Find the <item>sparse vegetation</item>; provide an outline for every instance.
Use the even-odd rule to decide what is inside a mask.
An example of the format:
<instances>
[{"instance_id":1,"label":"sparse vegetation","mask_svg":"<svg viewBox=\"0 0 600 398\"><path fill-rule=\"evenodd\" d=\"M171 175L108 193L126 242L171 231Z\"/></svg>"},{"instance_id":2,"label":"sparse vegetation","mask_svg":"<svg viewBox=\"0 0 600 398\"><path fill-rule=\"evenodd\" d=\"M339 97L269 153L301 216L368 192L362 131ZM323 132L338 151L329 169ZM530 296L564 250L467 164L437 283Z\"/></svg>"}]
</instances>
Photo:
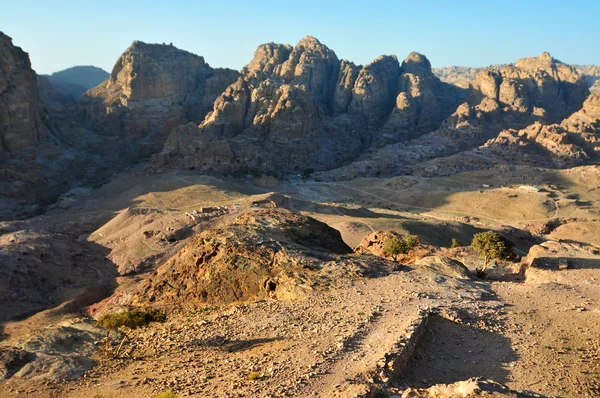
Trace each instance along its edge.
<instances>
[{"instance_id":1,"label":"sparse vegetation","mask_svg":"<svg viewBox=\"0 0 600 398\"><path fill-rule=\"evenodd\" d=\"M510 254L510 250L512 246L510 242L505 239L502 235L494 231L488 231L475 234L471 245L479 254L483 260L483 266L476 268L476 275L479 277L485 277L485 271L493 259L498 259L505 258Z\"/></svg>"},{"instance_id":2,"label":"sparse vegetation","mask_svg":"<svg viewBox=\"0 0 600 398\"><path fill-rule=\"evenodd\" d=\"M248 376L248 380L252 381L259 380L261 377L262 379L262 374L261 374L257 372L250 372Z\"/></svg>"},{"instance_id":3,"label":"sparse vegetation","mask_svg":"<svg viewBox=\"0 0 600 398\"><path fill-rule=\"evenodd\" d=\"M308 168L304 170L302 174L303 179L308 179L313 174L315 170L312 168Z\"/></svg>"},{"instance_id":4,"label":"sparse vegetation","mask_svg":"<svg viewBox=\"0 0 600 398\"><path fill-rule=\"evenodd\" d=\"M169 391L164 391L152 396L151 398L177 398L179 397L175 394Z\"/></svg>"},{"instance_id":5,"label":"sparse vegetation","mask_svg":"<svg viewBox=\"0 0 600 398\"><path fill-rule=\"evenodd\" d=\"M108 355L111 346L110 335L111 332L119 333L123 334L123 338L117 350L112 356L117 357L127 337L127 330L137 329L146 326L152 322L163 322L167 319L164 311L158 309L150 308L145 310L137 309L115 313L106 313L99 317L96 324L106 330L105 350Z\"/></svg>"},{"instance_id":6,"label":"sparse vegetation","mask_svg":"<svg viewBox=\"0 0 600 398\"><path fill-rule=\"evenodd\" d=\"M452 238L451 243L451 248L456 248L464 246L455 238Z\"/></svg>"},{"instance_id":7,"label":"sparse vegetation","mask_svg":"<svg viewBox=\"0 0 600 398\"><path fill-rule=\"evenodd\" d=\"M391 256L395 260L393 261L398 261L398 256L401 254L406 254L417 245L419 244L419 238L414 235L404 235L401 239L396 237L388 239L385 243L383 249L384 253Z\"/></svg>"}]
</instances>

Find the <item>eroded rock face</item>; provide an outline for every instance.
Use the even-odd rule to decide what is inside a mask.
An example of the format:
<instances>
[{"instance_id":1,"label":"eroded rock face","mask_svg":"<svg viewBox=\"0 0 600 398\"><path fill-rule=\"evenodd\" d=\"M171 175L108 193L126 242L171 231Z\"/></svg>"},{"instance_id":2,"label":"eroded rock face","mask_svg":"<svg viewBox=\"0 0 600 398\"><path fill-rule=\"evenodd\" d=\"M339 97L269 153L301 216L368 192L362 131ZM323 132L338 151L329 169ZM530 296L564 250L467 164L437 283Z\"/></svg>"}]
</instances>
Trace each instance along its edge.
<instances>
[{"instance_id":1,"label":"eroded rock face","mask_svg":"<svg viewBox=\"0 0 600 398\"><path fill-rule=\"evenodd\" d=\"M362 159L343 167L318 175L320 180L340 180L371 176L393 175L418 172L427 175L437 175L447 172L436 167L418 166L437 158L443 158L474 149L493 139L498 148L508 148L508 155L514 148L513 159L524 147L522 143L531 141L528 137L533 137L549 150L553 159L558 159L556 165L581 164L590 159L588 147L595 153L598 139L594 134L582 131L594 131L594 96L583 105L589 92L584 78L572 67L555 60L549 54L545 53L538 57L519 60L515 64L499 68L495 66L481 71L471 86L467 100L458 106L452 114L440 123L436 130L409 141L390 144L370 153ZM397 123L412 126L406 130L397 127L396 131L414 131L418 131L420 118L415 119L415 111L419 109L418 100L416 107L407 94L414 91L406 89L399 94L397 106L386 125ZM411 67L406 70L426 76L427 65L417 54L408 57ZM433 96L421 95L420 99L428 105L421 108L426 112L449 103ZM582 132L567 136L560 133L562 126L548 127L550 123L559 123L568 116L564 123ZM417 80L414 73L404 73L408 85ZM433 121L435 116L429 115L423 121ZM457 157L452 163L465 162ZM420 92L427 85L422 82ZM440 116L443 112L432 112ZM384 138L388 135L384 127ZM537 144L530 148L538 148Z\"/></svg>"},{"instance_id":2,"label":"eroded rock face","mask_svg":"<svg viewBox=\"0 0 600 398\"><path fill-rule=\"evenodd\" d=\"M555 59L546 52L537 57L520 59L513 65L504 66L500 71L490 69L482 71L476 78L471 95L471 104L475 105L486 100L491 100L497 103L500 110L500 116L504 121L497 121L497 125L504 123L506 127L519 127L538 121L545 123L555 123L567 117L572 113L580 109L589 92L586 81L574 68Z\"/></svg>"},{"instance_id":3,"label":"eroded rock face","mask_svg":"<svg viewBox=\"0 0 600 398\"><path fill-rule=\"evenodd\" d=\"M345 280L354 274L369 275L386 272L395 267L395 263L370 257L366 259L348 255L352 251L343 241L339 232L323 223L308 217L282 210L259 210L241 214L222 227L207 230L194 235L186 246L158 269L155 275L145 281L138 287L131 300L133 304L154 303L161 305L189 306L204 303L222 304L237 301L267 297L290 298L300 296L307 290L327 285L326 279L321 278L327 273L333 273Z\"/></svg>"},{"instance_id":4,"label":"eroded rock face","mask_svg":"<svg viewBox=\"0 0 600 398\"><path fill-rule=\"evenodd\" d=\"M559 124L544 125L536 123L520 130L513 129L502 131L496 138L489 141L484 145L485 150L522 163L530 163L554 167L566 167L580 165L600 159L600 95L592 93L584 103L582 109L574 113Z\"/></svg>"},{"instance_id":5,"label":"eroded rock face","mask_svg":"<svg viewBox=\"0 0 600 398\"><path fill-rule=\"evenodd\" d=\"M192 121L199 122L210 109L215 98L230 84L237 78L238 72L226 69L213 69L205 62L204 58L176 48L171 45L148 44L136 41L118 59L108 80L85 93L81 98L81 102L85 109L87 122L93 130L104 134L120 136L130 141L143 142L146 148L142 147L142 155L150 154L162 146L169 130L178 125Z\"/></svg>"},{"instance_id":6,"label":"eroded rock face","mask_svg":"<svg viewBox=\"0 0 600 398\"><path fill-rule=\"evenodd\" d=\"M37 78L35 73L31 68L29 57L22 49L13 45L11 38L0 32L0 152L14 152L36 146L44 138L45 130L42 120L45 116L38 92Z\"/></svg>"},{"instance_id":7,"label":"eroded rock face","mask_svg":"<svg viewBox=\"0 0 600 398\"><path fill-rule=\"evenodd\" d=\"M433 74L430 63L426 57L413 51L402 63L399 84L399 91L393 111L383 129L383 144L388 144L402 140L414 138L437 129L443 121L449 117L466 97L464 92L456 87L442 82Z\"/></svg>"},{"instance_id":8,"label":"eroded rock face","mask_svg":"<svg viewBox=\"0 0 600 398\"><path fill-rule=\"evenodd\" d=\"M196 130L178 128L170 135L160 159L171 157L170 163L178 167L221 173L245 172L252 168L261 171L294 172L312 168L320 170L329 169L354 159L369 146L377 145L426 132L448 116L460 101L449 101L442 107L435 98L459 96L460 89L443 84L432 74L430 65L426 58L415 53L408 57L402 69L395 56L381 56L363 68L345 60L340 61L333 51L311 36L307 36L294 47L271 43L259 46L252 61L242 70L240 78L225 90L214 103L214 108ZM393 121L387 125L383 139L382 128L392 112ZM213 147L218 149L219 157L210 153Z\"/></svg>"}]
</instances>

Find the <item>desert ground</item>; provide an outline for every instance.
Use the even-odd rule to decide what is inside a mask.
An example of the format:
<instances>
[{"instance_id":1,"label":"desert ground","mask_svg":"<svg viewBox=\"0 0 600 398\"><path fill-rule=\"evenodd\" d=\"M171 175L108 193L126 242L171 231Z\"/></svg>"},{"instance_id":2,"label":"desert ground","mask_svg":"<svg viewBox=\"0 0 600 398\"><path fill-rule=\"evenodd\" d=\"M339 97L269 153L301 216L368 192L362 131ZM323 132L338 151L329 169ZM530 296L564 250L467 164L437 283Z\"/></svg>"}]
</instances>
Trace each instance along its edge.
<instances>
[{"instance_id":1,"label":"desert ground","mask_svg":"<svg viewBox=\"0 0 600 398\"><path fill-rule=\"evenodd\" d=\"M14 378L0 383L1 396L62 397L117 397L150 396L167 390L181 396L243 397L314 396L399 396L411 389L415 397L431 386L455 383L477 377L501 383L510 389L497 396L536 396L591 397L600 395L600 206L600 168L594 166L557 170L505 166L492 170L458 174L450 178L402 177L323 182L298 177L280 181L219 178L178 171L154 174L141 167L124 173L104 187L63 197L48 214L24 221L2 223L3 238L27 245L27 234L42 235L51 231L73 236L88 247L90 272L73 276L73 289L65 289L46 310L31 317L4 322L2 346L34 347L48 355L84 355L97 364L80 377L66 382L52 381L52 362L36 370L41 376ZM192 234L219 223L220 218L260 208L266 204L311 216L339 230L345 242L352 248L373 231L387 230L418 235L422 242L465 264L472 271L481 259L468 247L449 249L452 237L467 246L475 232L492 229L507 232L514 242L515 261L498 261L484 279L463 276L449 269L403 264L388 274L375 277L354 276L333 281L329 288L310 290L297 297L273 297L249 302L171 310L167 322L133 331L119 358L109 358L98 349L103 332L93 324L94 304L82 313L74 303L90 305L113 292L126 291L154 270L164 257L184 246ZM553 258L566 267L526 266L527 255L533 249L538 257ZM204 218L191 217L207 206L221 209ZM108 289L84 302L92 286ZM519 188L524 185L536 187L539 191ZM160 232L148 238L148 230Z\"/></svg>"}]
</instances>

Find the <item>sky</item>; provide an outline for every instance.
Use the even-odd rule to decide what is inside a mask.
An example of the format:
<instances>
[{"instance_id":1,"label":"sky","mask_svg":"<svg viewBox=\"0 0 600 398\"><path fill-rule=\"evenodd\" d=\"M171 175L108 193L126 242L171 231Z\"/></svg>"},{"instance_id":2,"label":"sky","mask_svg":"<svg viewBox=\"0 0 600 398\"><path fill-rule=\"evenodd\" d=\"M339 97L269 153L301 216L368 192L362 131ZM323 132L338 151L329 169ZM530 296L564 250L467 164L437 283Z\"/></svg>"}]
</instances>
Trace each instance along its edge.
<instances>
[{"instance_id":1,"label":"sky","mask_svg":"<svg viewBox=\"0 0 600 398\"><path fill-rule=\"evenodd\" d=\"M513 62L522 57L536 56L546 50L555 58L570 64L600 64L600 1L513 0L383 1L316 1L312 0L292 1L233 0L191 1L63 0L0 0L0 30L14 39L13 43L29 53L33 68L40 74L47 74L76 65L96 65L110 72L119 55L135 40L153 43L172 43L177 47L203 56L211 66L239 69L250 61L258 44L269 42L296 44L305 35L313 35L336 52L340 59L348 59L358 64L367 64L381 54L395 54L400 60L413 50L427 56L434 67L454 65L483 66Z\"/></svg>"}]
</instances>

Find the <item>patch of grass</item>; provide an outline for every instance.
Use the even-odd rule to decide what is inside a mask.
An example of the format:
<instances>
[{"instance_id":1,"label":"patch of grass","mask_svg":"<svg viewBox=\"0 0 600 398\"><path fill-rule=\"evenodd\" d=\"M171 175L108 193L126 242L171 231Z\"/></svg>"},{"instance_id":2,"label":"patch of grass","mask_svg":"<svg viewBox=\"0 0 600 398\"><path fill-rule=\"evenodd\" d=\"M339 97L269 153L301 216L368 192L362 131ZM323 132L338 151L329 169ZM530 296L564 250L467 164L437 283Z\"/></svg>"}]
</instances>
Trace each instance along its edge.
<instances>
[{"instance_id":1,"label":"patch of grass","mask_svg":"<svg viewBox=\"0 0 600 398\"><path fill-rule=\"evenodd\" d=\"M257 372L250 372L247 377L249 381L254 381L258 380L262 378L262 374L261 374Z\"/></svg>"},{"instance_id":2,"label":"patch of grass","mask_svg":"<svg viewBox=\"0 0 600 398\"><path fill-rule=\"evenodd\" d=\"M152 396L151 398L178 398L178 396L170 391L164 391Z\"/></svg>"}]
</instances>

